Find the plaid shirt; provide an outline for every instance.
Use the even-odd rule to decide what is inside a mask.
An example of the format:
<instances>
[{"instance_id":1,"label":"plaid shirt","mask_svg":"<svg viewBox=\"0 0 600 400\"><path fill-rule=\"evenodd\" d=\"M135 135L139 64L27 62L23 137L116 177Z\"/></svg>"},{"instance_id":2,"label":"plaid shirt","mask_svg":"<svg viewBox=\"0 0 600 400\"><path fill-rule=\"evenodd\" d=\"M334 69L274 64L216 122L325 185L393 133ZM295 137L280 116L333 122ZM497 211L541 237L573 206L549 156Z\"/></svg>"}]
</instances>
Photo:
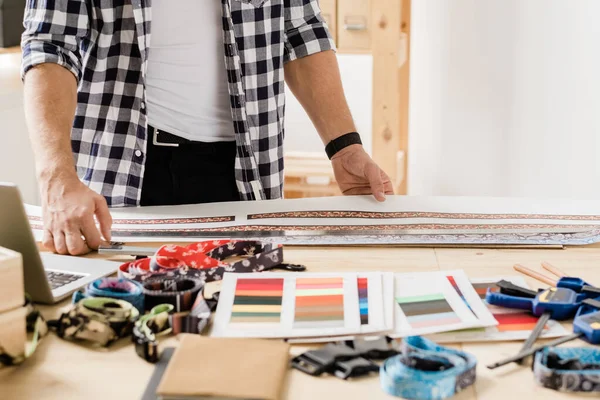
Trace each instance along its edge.
<instances>
[{"instance_id":1,"label":"plaid shirt","mask_svg":"<svg viewBox=\"0 0 600 400\"><path fill-rule=\"evenodd\" d=\"M78 80L78 101L71 136L77 171L81 180L106 198L110 206L139 205L148 137L145 101L145 79L151 28L151 0L27 0L24 22L22 77L34 66L44 63L55 63L71 71ZM284 93L284 63L319 52L335 48L316 0L221 0L225 60L237 148L235 166L238 189L243 200L282 198L283 181Z\"/></svg>"}]
</instances>

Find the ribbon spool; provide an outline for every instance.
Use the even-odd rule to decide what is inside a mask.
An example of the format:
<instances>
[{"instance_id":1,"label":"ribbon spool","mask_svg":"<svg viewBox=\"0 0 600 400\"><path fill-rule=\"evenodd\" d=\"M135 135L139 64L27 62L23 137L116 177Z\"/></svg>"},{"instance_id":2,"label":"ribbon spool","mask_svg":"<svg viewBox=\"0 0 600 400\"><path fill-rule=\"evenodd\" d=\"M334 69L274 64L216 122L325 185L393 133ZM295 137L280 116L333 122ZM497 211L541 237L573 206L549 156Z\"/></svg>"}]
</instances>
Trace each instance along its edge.
<instances>
[{"instance_id":1,"label":"ribbon spool","mask_svg":"<svg viewBox=\"0 0 600 400\"><path fill-rule=\"evenodd\" d=\"M199 293L202 289L204 285L202 281L195 279L182 278L174 279L153 278L143 282L143 291L145 300L144 305L144 310L150 310L154 307L161 304L169 304L173 306L175 312L186 311L190 310Z\"/></svg>"},{"instance_id":2,"label":"ribbon spool","mask_svg":"<svg viewBox=\"0 0 600 400\"><path fill-rule=\"evenodd\" d=\"M154 256L122 264L118 271L119 277L140 282L157 277L162 277L171 279L180 278L187 278L196 279L206 282L221 280L225 272L259 272L268 270L278 266L283 262L283 249L281 245L256 241L236 241L223 240L194 243L188 246L166 245L159 248ZM222 261L232 256L245 256L242 260L231 263Z\"/></svg>"},{"instance_id":3,"label":"ribbon spool","mask_svg":"<svg viewBox=\"0 0 600 400\"><path fill-rule=\"evenodd\" d=\"M48 326L55 328L58 336L67 339L77 339L90 341L106 347L118 339L131 334L134 323L139 318L139 311L130 303L119 299L96 297L89 297L81 300L70 309L67 313L63 313L58 320L48 321Z\"/></svg>"},{"instance_id":4,"label":"ribbon spool","mask_svg":"<svg viewBox=\"0 0 600 400\"><path fill-rule=\"evenodd\" d=\"M136 353L142 358L150 362L154 363L158 361L160 356L158 349L158 343L157 336L169 334L172 330L169 321L169 316L175 307L169 304L161 304L151 309L149 313L139 318L135 323L132 334L132 341L134 342Z\"/></svg>"},{"instance_id":5,"label":"ribbon spool","mask_svg":"<svg viewBox=\"0 0 600 400\"><path fill-rule=\"evenodd\" d=\"M533 366L534 377L537 383L542 386L554 390L566 392L600 392L600 350L592 348L549 348L547 347L536 353Z\"/></svg>"},{"instance_id":6,"label":"ribbon spool","mask_svg":"<svg viewBox=\"0 0 600 400\"><path fill-rule=\"evenodd\" d=\"M402 345L402 354L387 359L380 368L380 379L382 388L387 394L408 399L423 400L438 400L450 397L474 383L476 378L476 361L475 357L467 353L443 347L427 339L417 336L404 338Z\"/></svg>"},{"instance_id":7,"label":"ribbon spool","mask_svg":"<svg viewBox=\"0 0 600 400\"><path fill-rule=\"evenodd\" d=\"M200 334L209 323L211 312L216 306L218 298L214 298L207 301L204 297L204 285L203 281L185 278L175 279L167 279L163 277L155 278L144 281L143 288L146 310L150 310L150 313L141 317L134 327L132 338L139 356L150 362L157 362L159 358L158 343L156 336L160 334L172 333L177 334L183 332Z\"/></svg>"},{"instance_id":8,"label":"ribbon spool","mask_svg":"<svg viewBox=\"0 0 600 400\"><path fill-rule=\"evenodd\" d=\"M92 297L99 297L112 298L129 302L143 314L144 308L144 303L143 288L140 283L121 278L101 278L91 282L86 288L84 293L80 290L73 293L72 301L74 304L85 298Z\"/></svg>"}]
</instances>

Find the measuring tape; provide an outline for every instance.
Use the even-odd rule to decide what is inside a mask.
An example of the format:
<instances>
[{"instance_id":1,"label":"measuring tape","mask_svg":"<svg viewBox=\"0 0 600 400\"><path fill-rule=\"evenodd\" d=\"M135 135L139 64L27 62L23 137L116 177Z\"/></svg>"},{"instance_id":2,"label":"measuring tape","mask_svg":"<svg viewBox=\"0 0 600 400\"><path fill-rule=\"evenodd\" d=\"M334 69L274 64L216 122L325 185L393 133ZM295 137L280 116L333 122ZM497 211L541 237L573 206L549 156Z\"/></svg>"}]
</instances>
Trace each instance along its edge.
<instances>
[{"instance_id":1,"label":"measuring tape","mask_svg":"<svg viewBox=\"0 0 600 400\"><path fill-rule=\"evenodd\" d=\"M408 399L423 400L438 400L450 397L474 383L476 378L476 368L477 362L475 357L467 353L440 346L428 339L418 336L404 338L402 345L402 354L387 359L380 368L380 379L382 388L387 394Z\"/></svg>"}]
</instances>

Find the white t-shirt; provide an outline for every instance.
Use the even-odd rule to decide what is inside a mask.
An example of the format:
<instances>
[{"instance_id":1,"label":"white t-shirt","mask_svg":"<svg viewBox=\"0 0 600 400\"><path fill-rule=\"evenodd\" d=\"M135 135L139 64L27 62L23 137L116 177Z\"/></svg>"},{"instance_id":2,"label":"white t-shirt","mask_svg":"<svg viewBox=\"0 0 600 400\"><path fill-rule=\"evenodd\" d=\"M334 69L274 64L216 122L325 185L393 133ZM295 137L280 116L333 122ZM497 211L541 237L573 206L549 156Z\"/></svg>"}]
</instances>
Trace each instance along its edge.
<instances>
[{"instance_id":1,"label":"white t-shirt","mask_svg":"<svg viewBox=\"0 0 600 400\"><path fill-rule=\"evenodd\" d=\"M211 142L235 140L227 83L222 35L221 4L220 0L153 0L151 34L146 83L147 108L149 124L158 129L195 141Z\"/></svg>"}]
</instances>

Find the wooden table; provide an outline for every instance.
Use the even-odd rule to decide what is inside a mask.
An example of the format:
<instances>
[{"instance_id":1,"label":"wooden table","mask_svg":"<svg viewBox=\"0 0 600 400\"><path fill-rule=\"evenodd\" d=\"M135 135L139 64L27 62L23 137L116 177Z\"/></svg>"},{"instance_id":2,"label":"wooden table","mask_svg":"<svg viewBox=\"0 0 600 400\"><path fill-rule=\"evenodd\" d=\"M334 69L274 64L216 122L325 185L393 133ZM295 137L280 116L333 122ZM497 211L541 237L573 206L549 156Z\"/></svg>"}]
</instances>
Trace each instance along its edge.
<instances>
[{"instance_id":1,"label":"wooden table","mask_svg":"<svg viewBox=\"0 0 600 400\"><path fill-rule=\"evenodd\" d=\"M140 359L127 340L122 340L106 351L96 350L59 339L50 333L43 341L35 355L20 366L0 370L0 398L9 400L34 399L134 399L140 398L154 367ZM569 248L564 250L516 249L380 248L323 248L289 247L285 249L286 261L306 264L311 272L334 271L361 271L374 270L404 272L464 269L470 277L487 277L515 274L511 265L518 263L538 269L541 261L548 261L571 275L580 277L591 282L600 283L600 246ZM475 400L540 399L546 400L575 398L580 396L563 394L536 386L530 368L511 365L492 371L484 367L489 363L516 353L521 346L521 341L484 344L463 344L462 349L475 355L479 361L477 384L454 398L461 400ZM371 377L349 382L330 377L314 378L294 370L288 376L285 399L392 399L381 391L378 377ZM46 317L55 317L68 303L64 302L55 307L40 307ZM163 345L177 345L176 337L161 341ZM539 282L526 278L532 287L540 287ZM294 346L294 354L302 352L305 348ZM576 341L569 345L582 346L584 342Z\"/></svg>"}]
</instances>

